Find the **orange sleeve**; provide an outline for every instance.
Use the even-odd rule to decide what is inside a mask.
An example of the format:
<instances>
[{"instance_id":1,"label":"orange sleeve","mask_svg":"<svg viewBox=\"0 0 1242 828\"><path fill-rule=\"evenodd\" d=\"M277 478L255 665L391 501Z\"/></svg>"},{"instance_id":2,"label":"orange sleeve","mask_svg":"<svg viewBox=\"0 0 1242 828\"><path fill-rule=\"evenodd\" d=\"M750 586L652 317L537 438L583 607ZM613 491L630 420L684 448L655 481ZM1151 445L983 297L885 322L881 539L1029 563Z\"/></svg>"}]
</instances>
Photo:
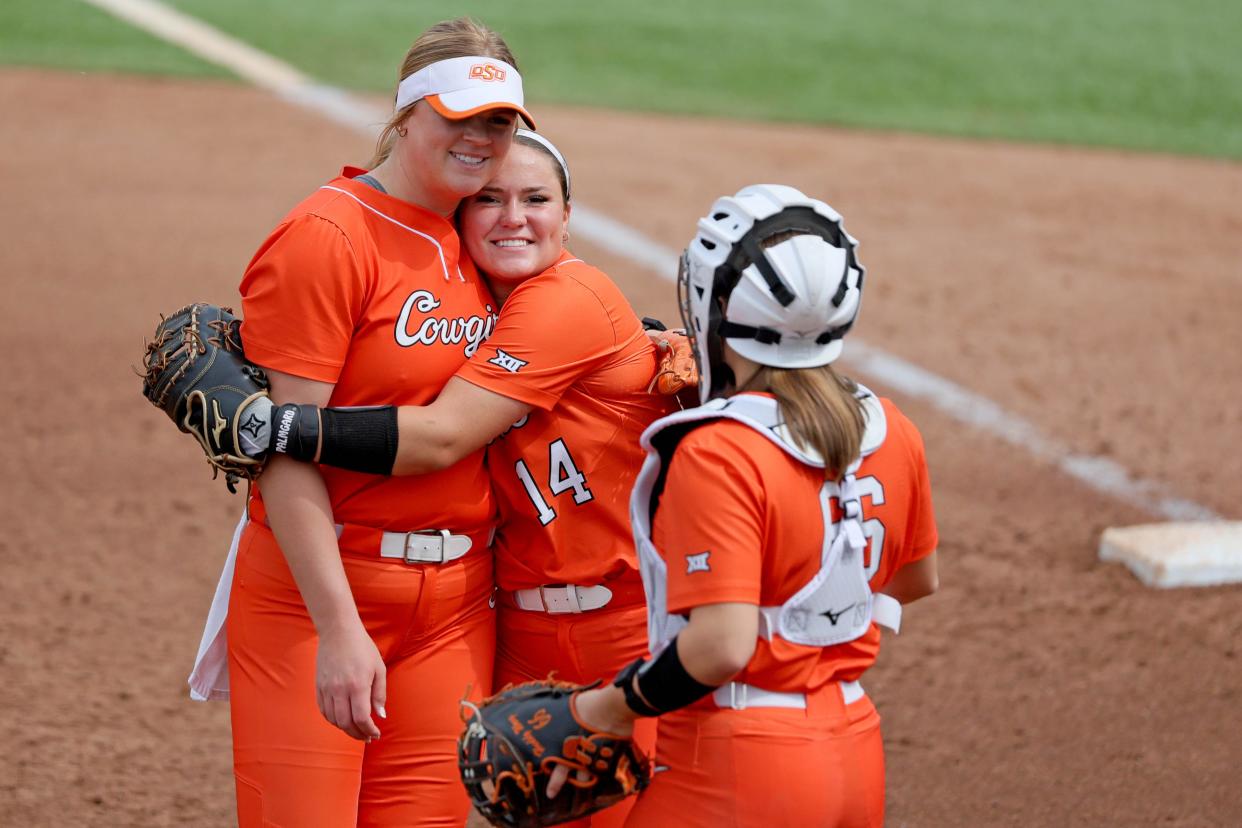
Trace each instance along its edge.
<instances>
[{"instance_id":1,"label":"orange sleeve","mask_svg":"<svg viewBox=\"0 0 1242 828\"><path fill-rule=\"evenodd\" d=\"M666 481L653 524L652 538L668 566L668 612L679 613L700 605L727 602L759 604L765 516L765 494L758 486L759 470L750 468L745 448L731 440L725 423L714 423L696 428L680 442L671 460Z\"/></svg>"},{"instance_id":2,"label":"orange sleeve","mask_svg":"<svg viewBox=\"0 0 1242 828\"><path fill-rule=\"evenodd\" d=\"M486 389L544 410L552 410L570 385L611 358L618 346L619 336L605 300L589 286L567 274L550 271L521 284L506 300L493 333L456 375L461 378Z\"/></svg>"},{"instance_id":3,"label":"orange sleeve","mask_svg":"<svg viewBox=\"0 0 1242 828\"><path fill-rule=\"evenodd\" d=\"M253 258L240 284L243 313L242 337L247 358L262 366L312 380L331 383L337 382L365 303L366 280L348 238L336 224L315 215L303 215L281 224L267 239Z\"/></svg>"}]
</instances>

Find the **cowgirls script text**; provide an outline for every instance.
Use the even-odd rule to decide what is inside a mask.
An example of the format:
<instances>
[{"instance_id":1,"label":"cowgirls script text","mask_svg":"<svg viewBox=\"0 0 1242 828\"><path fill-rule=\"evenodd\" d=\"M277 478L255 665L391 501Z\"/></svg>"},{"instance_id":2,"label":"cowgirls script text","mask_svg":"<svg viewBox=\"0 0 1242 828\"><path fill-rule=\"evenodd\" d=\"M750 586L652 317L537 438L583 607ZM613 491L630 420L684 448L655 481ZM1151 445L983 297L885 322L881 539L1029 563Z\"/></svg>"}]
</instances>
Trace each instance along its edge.
<instances>
[{"instance_id":1,"label":"cowgirls script text","mask_svg":"<svg viewBox=\"0 0 1242 828\"><path fill-rule=\"evenodd\" d=\"M417 290L406 299L395 326L395 336L399 345L406 348L417 344L432 345L438 343L453 345L465 342L464 353L467 358L472 357L482 342L492 333L497 317L490 305L486 306L488 316L480 316L448 318L428 315L418 326L416 332L410 333L410 315L415 310L422 314L429 314L440 306L441 302L429 291Z\"/></svg>"}]
</instances>

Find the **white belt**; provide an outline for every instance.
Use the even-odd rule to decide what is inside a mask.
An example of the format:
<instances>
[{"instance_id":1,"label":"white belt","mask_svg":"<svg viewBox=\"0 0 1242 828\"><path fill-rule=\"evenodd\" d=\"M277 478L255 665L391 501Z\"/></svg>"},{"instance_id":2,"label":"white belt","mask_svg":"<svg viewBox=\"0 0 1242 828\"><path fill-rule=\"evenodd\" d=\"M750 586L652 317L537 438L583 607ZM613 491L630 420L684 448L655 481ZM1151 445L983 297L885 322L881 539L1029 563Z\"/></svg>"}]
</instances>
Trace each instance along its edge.
<instances>
[{"instance_id":1,"label":"white belt","mask_svg":"<svg viewBox=\"0 0 1242 828\"><path fill-rule=\"evenodd\" d=\"M383 532L379 551L380 557L400 559L407 563L443 563L461 558L472 548L472 541L468 536L453 534L446 530L423 530L410 532Z\"/></svg>"},{"instance_id":2,"label":"white belt","mask_svg":"<svg viewBox=\"0 0 1242 828\"><path fill-rule=\"evenodd\" d=\"M845 704L849 705L863 698L866 693L858 680L846 682L839 682Z\"/></svg>"},{"instance_id":3,"label":"white belt","mask_svg":"<svg viewBox=\"0 0 1242 828\"><path fill-rule=\"evenodd\" d=\"M545 612L551 614L579 613L604 607L612 600L613 592L603 585L589 586L564 585L566 586L543 586L536 588L516 590L511 593L515 604L522 610Z\"/></svg>"},{"instance_id":4,"label":"white belt","mask_svg":"<svg viewBox=\"0 0 1242 828\"><path fill-rule=\"evenodd\" d=\"M807 709L806 694L769 691L755 686L737 682L731 682L716 689L713 694L713 699L718 707L739 710L755 707L765 707ZM849 682L838 682L846 705L850 704L864 697L864 691L858 680Z\"/></svg>"}]
</instances>

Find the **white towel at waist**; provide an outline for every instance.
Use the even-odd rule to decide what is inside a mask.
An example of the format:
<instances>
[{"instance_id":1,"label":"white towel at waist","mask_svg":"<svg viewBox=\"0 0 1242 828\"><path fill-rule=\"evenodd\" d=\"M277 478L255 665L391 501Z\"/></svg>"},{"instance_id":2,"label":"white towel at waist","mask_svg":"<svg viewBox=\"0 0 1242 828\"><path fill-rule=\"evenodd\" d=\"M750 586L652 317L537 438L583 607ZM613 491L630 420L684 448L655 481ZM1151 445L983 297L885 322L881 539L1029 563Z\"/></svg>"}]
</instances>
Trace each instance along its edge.
<instances>
[{"instance_id":1,"label":"white towel at waist","mask_svg":"<svg viewBox=\"0 0 1242 828\"><path fill-rule=\"evenodd\" d=\"M248 515L244 510L235 530L208 615L192 672L188 679L191 699L198 701L229 700L229 685L226 630L225 626L240 537L248 521Z\"/></svg>"}]
</instances>

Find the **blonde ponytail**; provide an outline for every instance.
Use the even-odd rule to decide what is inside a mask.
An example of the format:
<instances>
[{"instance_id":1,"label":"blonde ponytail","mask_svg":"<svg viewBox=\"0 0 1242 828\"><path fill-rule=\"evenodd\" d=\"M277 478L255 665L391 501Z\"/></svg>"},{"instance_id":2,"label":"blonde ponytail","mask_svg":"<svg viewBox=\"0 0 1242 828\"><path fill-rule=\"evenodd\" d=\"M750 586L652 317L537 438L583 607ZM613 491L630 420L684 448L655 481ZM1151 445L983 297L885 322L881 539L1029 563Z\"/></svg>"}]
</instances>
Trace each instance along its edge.
<instances>
[{"instance_id":1,"label":"blonde ponytail","mask_svg":"<svg viewBox=\"0 0 1242 828\"><path fill-rule=\"evenodd\" d=\"M762 366L741 390L768 390L779 402L784 419L795 441L803 448L817 452L825 463L825 479L838 480L847 468L859 455L866 423L863 405L856 396L857 385L847 377L838 375L829 364L817 368L790 369Z\"/></svg>"}]
</instances>

